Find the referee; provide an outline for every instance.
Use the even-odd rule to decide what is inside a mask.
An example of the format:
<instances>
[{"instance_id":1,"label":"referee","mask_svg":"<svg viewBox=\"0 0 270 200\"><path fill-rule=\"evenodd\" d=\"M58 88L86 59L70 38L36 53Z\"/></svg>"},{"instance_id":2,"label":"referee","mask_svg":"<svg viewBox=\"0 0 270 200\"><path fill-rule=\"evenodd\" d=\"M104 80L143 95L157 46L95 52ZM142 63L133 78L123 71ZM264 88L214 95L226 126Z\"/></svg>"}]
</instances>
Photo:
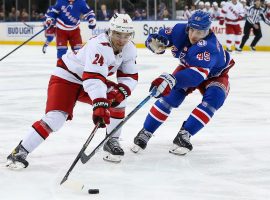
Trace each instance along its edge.
<instances>
[{"instance_id":1,"label":"referee","mask_svg":"<svg viewBox=\"0 0 270 200\"><path fill-rule=\"evenodd\" d=\"M264 11L264 8L261 7L261 1L259 0L255 0L254 5L249 8L247 12L247 16L246 21L244 27L244 34L242 38L241 44L239 49L236 49L236 51L241 52L243 47L248 39L250 34L250 30L253 29L253 32L255 36L251 44L250 43L250 48L252 51L256 51L256 49L255 47L259 40L261 39L262 35L260 23L260 19L264 19L263 20L266 24L270 25L270 21L266 18Z\"/></svg>"}]
</instances>

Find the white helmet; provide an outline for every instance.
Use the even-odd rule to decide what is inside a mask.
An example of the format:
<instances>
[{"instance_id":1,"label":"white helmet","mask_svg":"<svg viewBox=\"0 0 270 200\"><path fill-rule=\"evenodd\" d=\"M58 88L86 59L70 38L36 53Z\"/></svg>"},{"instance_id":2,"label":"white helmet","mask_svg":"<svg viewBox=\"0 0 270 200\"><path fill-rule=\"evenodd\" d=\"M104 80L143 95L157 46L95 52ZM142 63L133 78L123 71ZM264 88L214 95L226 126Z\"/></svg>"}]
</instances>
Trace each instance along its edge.
<instances>
[{"instance_id":1,"label":"white helmet","mask_svg":"<svg viewBox=\"0 0 270 200\"><path fill-rule=\"evenodd\" d=\"M214 7L218 7L218 3L217 2L213 2L212 5Z\"/></svg>"},{"instance_id":2,"label":"white helmet","mask_svg":"<svg viewBox=\"0 0 270 200\"><path fill-rule=\"evenodd\" d=\"M128 14L121 14L115 13L112 17L109 22L110 23L109 26L110 31L115 31L123 33L134 33L134 28L132 20Z\"/></svg>"},{"instance_id":3,"label":"white helmet","mask_svg":"<svg viewBox=\"0 0 270 200\"><path fill-rule=\"evenodd\" d=\"M206 3L203 5L208 6L210 7L211 6L210 2L205 2Z\"/></svg>"},{"instance_id":4,"label":"white helmet","mask_svg":"<svg viewBox=\"0 0 270 200\"><path fill-rule=\"evenodd\" d=\"M205 5L203 1L201 1L197 4L203 6Z\"/></svg>"},{"instance_id":5,"label":"white helmet","mask_svg":"<svg viewBox=\"0 0 270 200\"><path fill-rule=\"evenodd\" d=\"M225 1L221 1L220 4L220 6L223 6L227 3Z\"/></svg>"}]
</instances>

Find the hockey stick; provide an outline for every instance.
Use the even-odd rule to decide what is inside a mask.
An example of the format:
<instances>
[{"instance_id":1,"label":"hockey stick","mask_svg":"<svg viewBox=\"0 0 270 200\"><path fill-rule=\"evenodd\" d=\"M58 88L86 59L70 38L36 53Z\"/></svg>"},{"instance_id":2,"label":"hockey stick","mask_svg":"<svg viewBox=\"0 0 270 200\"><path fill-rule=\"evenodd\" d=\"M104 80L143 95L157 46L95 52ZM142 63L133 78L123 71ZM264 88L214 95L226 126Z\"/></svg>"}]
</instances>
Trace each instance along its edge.
<instances>
[{"instance_id":1,"label":"hockey stick","mask_svg":"<svg viewBox=\"0 0 270 200\"><path fill-rule=\"evenodd\" d=\"M82 152L81 157L81 161L84 165L91 157L95 156L94 155L106 140L110 137L124 125L139 109L147 102L153 97L156 92L156 88L154 88L149 95L134 108L124 119L122 119L120 123L107 135L106 136L98 145L88 156L85 152Z\"/></svg>"},{"instance_id":2,"label":"hockey stick","mask_svg":"<svg viewBox=\"0 0 270 200\"><path fill-rule=\"evenodd\" d=\"M65 175L60 184L60 185L64 183L68 178L69 175L81 157L82 154L88 146L90 142L94 136L99 127L100 124L98 123L94 128L88 138L83 146L75 159Z\"/></svg>"},{"instance_id":3,"label":"hockey stick","mask_svg":"<svg viewBox=\"0 0 270 200\"><path fill-rule=\"evenodd\" d=\"M0 59L0 61L1 61L11 54L18 49L24 45L38 35L45 30L47 29L45 28L44 28L37 33L28 39L20 45L10 52Z\"/></svg>"},{"instance_id":4,"label":"hockey stick","mask_svg":"<svg viewBox=\"0 0 270 200\"><path fill-rule=\"evenodd\" d=\"M40 25L42 24L38 25L32 25L28 24L25 22L23 22L24 25L30 28L39 27L44 27L44 25Z\"/></svg>"}]
</instances>

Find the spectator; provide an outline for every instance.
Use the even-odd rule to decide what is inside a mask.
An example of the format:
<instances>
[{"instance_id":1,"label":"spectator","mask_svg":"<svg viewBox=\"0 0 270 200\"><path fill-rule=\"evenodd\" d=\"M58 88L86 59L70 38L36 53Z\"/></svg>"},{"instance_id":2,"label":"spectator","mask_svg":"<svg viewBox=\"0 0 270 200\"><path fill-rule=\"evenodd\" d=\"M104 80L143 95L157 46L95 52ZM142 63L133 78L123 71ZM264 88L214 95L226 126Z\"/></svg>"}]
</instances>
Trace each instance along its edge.
<instances>
[{"instance_id":1,"label":"spectator","mask_svg":"<svg viewBox=\"0 0 270 200\"><path fill-rule=\"evenodd\" d=\"M97 15L97 19L100 20L108 21L111 17L111 14L109 10L107 10L107 8L106 4L102 4L101 3L100 10L98 10Z\"/></svg>"},{"instance_id":2,"label":"spectator","mask_svg":"<svg viewBox=\"0 0 270 200\"><path fill-rule=\"evenodd\" d=\"M147 20L147 15L146 10L143 9L141 13L141 19L143 20Z\"/></svg>"},{"instance_id":3,"label":"spectator","mask_svg":"<svg viewBox=\"0 0 270 200\"><path fill-rule=\"evenodd\" d=\"M136 21L142 20L140 11L137 9L134 11L134 17L132 18L135 22Z\"/></svg>"},{"instance_id":4,"label":"spectator","mask_svg":"<svg viewBox=\"0 0 270 200\"><path fill-rule=\"evenodd\" d=\"M25 8L23 8L21 14L21 21L29 21L29 14L27 13Z\"/></svg>"},{"instance_id":5,"label":"spectator","mask_svg":"<svg viewBox=\"0 0 270 200\"><path fill-rule=\"evenodd\" d=\"M198 4L198 10L202 10L203 11L205 7L205 5L203 1L200 1Z\"/></svg>"},{"instance_id":6,"label":"spectator","mask_svg":"<svg viewBox=\"0 0 270 200\"><path fill-rule=\"evenodd\" d=\"M183 18L184 20L188 20L190 18L191 14L191 13L187 5L186 5L184 9Z\"/></svg>"},{"instance_id":7,"label":"spectator","mask_svg":"<svg viewBox=\"0 0 270 200\"><path fill-rule=\"evenodd\" d=\"M171 18L171 14L169 12L167 8L166 7L163 11L163 13L160 17L161 20L170 20Z\"/></svg>"},{"instance_id":8,"label":"spectator","mask_svg":"<svg viewBox=\"0 0 270 200\"><path fill-rule=\"evenodd\" d=\"M15 7L13 7L12 6L11 11L8 16L8 21L14 21L18 20L18 19L20 15L20 11L18 9L17 11Z\"/></svg>"},{"instance_id":9,"label":"spectator","mask_svg":"<svg viewBox=\"0 0 270 200\"><path fill-rule=\"evenodd\" d=\"M158 7L158 19L162 19L163 14L165 9L166 9L166 7L165 3L161 2Z\"/></svg>"},{"instance_id":10,"label":"spectator","mask_svg":"<svg viewBox=\"0 0 270 200\"><path fill-rule=\"evenodd\" d=\"M36 10L32 10L31 17L31 21L39 21L39 15L37 11Z\"/></svg>"},{"instance_id":11,"label":"spectator","mask_svg":"<svg viewBox=\"0 0 270 200\"><path fill-rule=\"evenodd\" d=\"M120 14L126 14L126 10L123 8L120 9Z\"/></svg>"},{"instance_id":12,"label":"spectator","mask_svg":"<svg viewBox=\"0 0 270 200\"><path fill-rule=\"evenodd\" d=\"M205 6L203 10L208 13L210 14L211 6L210 2L205 2L204 6Z\"/></svg>"},{"instance_id":13,"label":"spectator","mask_svg":"<svg viewBox=\"0 0 270 200\"><path fill-rule=\"evenodd\" d=\"M5 6L2 5L0 9L0 21L4 21L5 17L4 9L2 8Z\"/></svg>"},{"instance_id":14,"label":"spectator","mask_svg":"<svg viewBox=\"0 0 270 200\"><path fill-rule=\"evenodd\" d=\"M190 11L191 15L196 11L196 7L193 3L193 5L191 5L191 7Z\"/></svg>"},{"instance_id":15,"label":"spectator","mask_svg":"<svg viewBox=\"0 0 270 200\"><path fill-rule=\"evenodd\" d=\"M270 0L266 0L265 3L265 9L264 13L267 19L270 20Z\"/></svg>"}]
</instances>

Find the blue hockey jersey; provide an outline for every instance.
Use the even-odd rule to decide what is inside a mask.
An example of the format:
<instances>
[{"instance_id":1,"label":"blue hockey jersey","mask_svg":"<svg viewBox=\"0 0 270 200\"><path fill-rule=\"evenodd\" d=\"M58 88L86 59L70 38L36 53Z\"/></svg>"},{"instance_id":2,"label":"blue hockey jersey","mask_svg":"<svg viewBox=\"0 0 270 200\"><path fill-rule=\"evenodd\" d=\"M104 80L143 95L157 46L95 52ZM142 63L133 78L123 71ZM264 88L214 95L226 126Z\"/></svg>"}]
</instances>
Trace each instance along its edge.
<instances>
[{"instance_id":1,"label":"blue hockey jersey","mask_svg":"<svg viewBox=\"0 0 270 200\"><path fill-rule=\"evenodd\" d=\"M61 29L66 30L73 30L77 28L79 26L80 22L80 15L83 14L84 20L85 18L88 22L91 18L95 18L95 16L94 12L87 4L85 0L76 0L73 2L71 2L67 0L57 0L56 4L52 7L51 11L47 14L49 18L51 18L56 21L56 26Z\"/></svg>"},{"instance_id":2,"label":"blue hockey jersey","mask_svg":"<svg viewBox=\"0 0 270 200\"><path fill-rule=\"evenodd\" d=\"M206 38L202 39L195 44L191 44L189 40L187 30L186 32L187 24L182 24L178 23L172 28L161 29L158 34L163 36L168 39L170 43L168 46L172 48L171 50L174 57L179 59L181 64L187 69L180 71L175 75L177 79L177 87L180 88L191 87L195 87L200 84L203 80L220 75L228 66L230 59L231 59L229 53L225 51L213 32L210 32Z\"/></svg>"}]
</instances>

